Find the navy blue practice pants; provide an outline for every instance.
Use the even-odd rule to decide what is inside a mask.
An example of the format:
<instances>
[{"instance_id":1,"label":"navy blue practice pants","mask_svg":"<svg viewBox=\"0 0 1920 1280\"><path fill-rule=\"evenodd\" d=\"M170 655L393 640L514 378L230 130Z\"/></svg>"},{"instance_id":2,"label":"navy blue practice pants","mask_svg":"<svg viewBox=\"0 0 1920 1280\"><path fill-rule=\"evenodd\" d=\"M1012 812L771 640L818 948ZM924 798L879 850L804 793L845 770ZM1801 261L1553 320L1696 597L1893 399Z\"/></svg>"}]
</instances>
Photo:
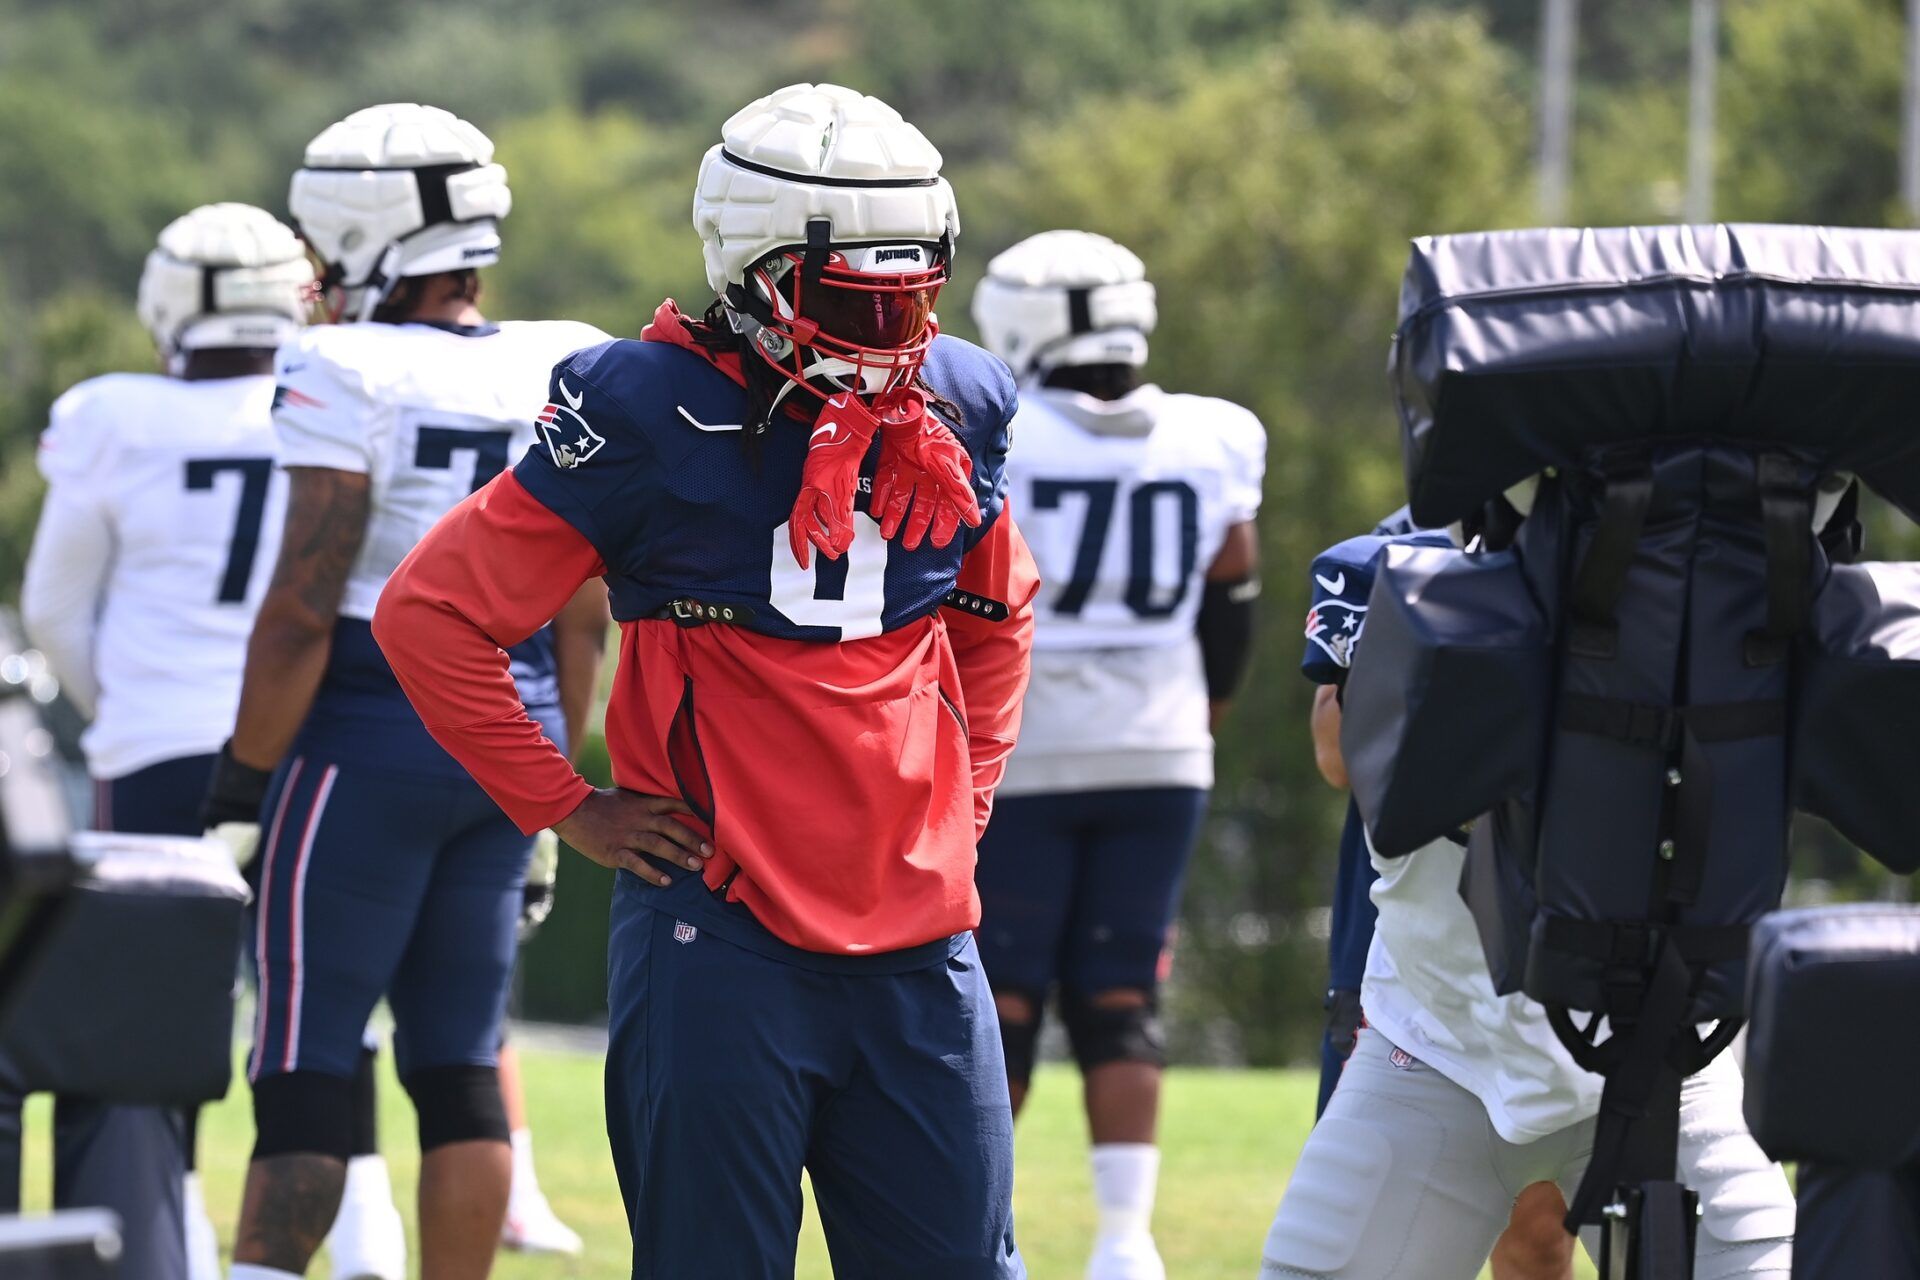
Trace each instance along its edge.
<instances>
[{"instance_id":1,"label":"navy blue practice pants","mask_svg":"<svg viewBox=\"0 0 1920 1280\"><path fill-rule=\"evenodd\" d=\"M695 909L708 891L695 875L660 891L621 871L612 904L609 961L610 1043L606 1066L606 1115L614 1159L632 1230L634 1280L680 1280L697 1275L752 1280L791 1278L802 1217L801 1173L810 1178L837 1280L1019 1280L1026 1275L1011 1234L1012 1122L993 1005L972 939L937 946L927 963L897 973L840 957L795 957L781 943L718 934Z\"/></svg>"},{"instance_id":2,"label":"navy blue practice pants","mask_svg":"<svg viewBox=\"0 0 1920 1280\"><path fill-rule=\"evenodd\" d=\"M1057 983L1064 990L1086 996L1117 989L1155 990L1185 870L1204 817L1208 794L1200 788L1168 787L1000 797L980 847L976 883L982 900L981 955L994 989L1042 996Z\"/></svg>"},{"instance_id":3,"label":"navy blue practice pants","mask_svg":"<svg viewBox=\"0 0 1920 1280\"><path fill-rule=\"evenodd\" d=\"M250 1079L303 1069L350 1080L360 1062L367 1019L384 995L393 1013L395 1062L402 1079L421 1068L496 1064L527 864L532 845L472 779L410 774L297 751L276 772L264 805L254 943L259 996Z\"/></svg>"}]
</instances>

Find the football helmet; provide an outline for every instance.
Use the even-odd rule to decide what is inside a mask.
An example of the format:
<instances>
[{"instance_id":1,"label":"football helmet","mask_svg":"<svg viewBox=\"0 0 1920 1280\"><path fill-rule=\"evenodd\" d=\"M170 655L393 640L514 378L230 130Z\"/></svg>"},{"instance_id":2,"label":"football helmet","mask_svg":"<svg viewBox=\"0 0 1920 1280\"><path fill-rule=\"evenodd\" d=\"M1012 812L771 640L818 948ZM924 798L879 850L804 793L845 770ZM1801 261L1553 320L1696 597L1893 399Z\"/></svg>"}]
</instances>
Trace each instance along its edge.
<instances>
[{"instance_id":1,"label":"football helmet","mask_svg":"<svg viewBox=\"0 0 1920 1280\"><path fill-rule=\"evenodd\" d=\"M297 228L325 269L322 279L335 315L368 320L402 278L494 264L500 255L499 222L511 209L506 169L492 161L494 145L478 128L447 111L419 104L401 103L367 107L328 127L307 146L303 167L293 174L288 203Z\"/></svg>"},{"instance_id":2,"label":"football helmet","mask_svg":"<svg viewBox=\"0 0 1920 1280\"><path fill-rule=\"evenodd\" d=\"M1065 365L1106 364L1144 365L1148 352L1148 338L1157 323L1155 292L1137 255L1114 241L1095 233L1065 229L1042 232L1019 242L992 259L972 299L972 313L985 345L1022 379Z\"/></svg>"},{"instance_id":3,"label":"football helmet","mask_svg":"<svg viewBox=\"0 0 1920 1280\"><path fill-rule=\"evenodd\" d=\"M306 321L315 271L294 232L265 211L239 202L204 205L174 220L160 234L142 269L135 311L170 366L186 351L207 348L275 349Z\"/></svg>"},{"instance_id":4,"label":"football helmet","mask_svg":"<svg viewBox=\"0 0 1920 1280\"><path fill-rule=\"evenodd\" d=\"M919 130L877 99L836 85L795 84L757 100L732 116L703 160L693 204L693 222L703 242L707 279L724 302L732 325L761 357L789 381L780 394L807 383L873 396L911 384L938 330L932 306L947 277L959 225L951 186L939 174L941 155Z\"/></svg>"}]
</instances>

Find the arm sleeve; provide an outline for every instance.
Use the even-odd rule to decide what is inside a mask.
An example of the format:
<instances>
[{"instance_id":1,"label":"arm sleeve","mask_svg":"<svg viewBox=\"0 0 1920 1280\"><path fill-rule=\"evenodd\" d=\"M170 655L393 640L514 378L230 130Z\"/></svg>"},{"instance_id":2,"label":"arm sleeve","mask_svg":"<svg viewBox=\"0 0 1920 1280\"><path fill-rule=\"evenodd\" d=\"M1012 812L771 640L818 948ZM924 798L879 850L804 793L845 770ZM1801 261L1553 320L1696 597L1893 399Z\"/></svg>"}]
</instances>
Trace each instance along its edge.
<instances>
[{"instance_id":1,"label":"arm sleeve","mask_svg":"<svg viewBox=\"0 0 1920 1280\"><path fill-rule=\"evenodd\" d=\"M1255 603L1261 591L1257 576L1237 581L1206 581L1195 627L1202 651L1204 673L1210 701L1225 701L1235 694L1252 659L1255 634Z\"/></svg>"},{"instance_id":2,"label":"arm sleeve","mask_svg":"<svg viewBox=\"0 0 1920 1280\"><path fill-rule=\"evenodd\" d=\"M87 716L94 714L99 690L93 661L97 617L113 554L112 526L106 512L96 503L72 491L68 485L52 487L43 506L26 567L22 592L23 621L31 640L44 654L69 699Z\"/></svg>"},{"instance_id":3,"label":"arm sleeve","mask_svg":"<svg viewBox=\"0 0 1920 1280\"><path fill-rule=\"evenodd\" d=\"M1032 556L1010 513L1003 510L985 537L965 555L956 589L1007 604L1007 616L997 621L955 610L947 610L948 632L958 668L966 712L975 804L976 839L985 831L995 793L1018 735L1022 704L1029 677L1034 622L1032 602L1040 583Z\"/></svg>"},{"instance_id":4,"label":"arm sleeve","mask_svg":"<svg viewBox=\"0 0 1920 1280\"><path fill-rule=\"evenodd\" d=\"M38 464L49 485L25 570L21 599L24 626L33 643L40 648L71 701L88 717L94 713L99 693L93 653L98 615L115 548L111 514L100 487L100 477L112 464L106 456L110 442L72 407L80 395L73 393L57 402L38 452Z\"/></svg>"},{"instance_id":5,"label":"arm sleeve","mask_svg":"<svg viewBox=\"0 0 1920 1280\"><path fill-rule=\"evenodd\" d=\"M593 790L526 712L512 680L505 648L523 640L554 617L583 583L605 572L599 554L576 529L535 500L509 471L452 508L401 563L383 591L372 622L375 637L428 731L478 782L521 830L530 834L565 818Z\"/></svg>"}]
</instances>

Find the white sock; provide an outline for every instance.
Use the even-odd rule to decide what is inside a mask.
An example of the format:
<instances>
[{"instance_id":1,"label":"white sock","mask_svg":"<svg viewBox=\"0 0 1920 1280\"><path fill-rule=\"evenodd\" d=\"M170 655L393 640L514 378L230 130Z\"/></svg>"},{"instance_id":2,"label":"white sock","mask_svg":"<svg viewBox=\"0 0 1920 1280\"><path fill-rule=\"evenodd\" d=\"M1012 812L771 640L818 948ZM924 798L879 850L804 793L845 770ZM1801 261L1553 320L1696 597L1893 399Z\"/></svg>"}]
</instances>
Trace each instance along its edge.
<instances>
[{"instance_id":1,"label":"white sock","mask_svg":"<svg viewBox=\"0 0 1920 1280\"><path fill-rule=\"evenodd\" d=\"M303 1280L298 1274L256 1264L234 1262L229 1272L229 1280Z\"/></svg>"},{"instance_id":2,"label":"white sock","mask_svg":"<svg viewBox=\"0 0 1920 1280\"><path fill-rule=\"evenodd\" d=\"M539 1187L534 1162L530 1129L515 1129L511 1134L511 1170L510 1199L516 1201L539 1194Z\"/></svg>"},{"instance_id":3,"label":"white sock","mask_svg":"<svg viewBox=\"0 0 1920 1280\"><path fill-rule=\"evenodd\" d=\"M203 1189L197 1172L190 1171L184 1175L182 1186L183 1234L186 1253L188 1280L218 1280L221 1274L217 1237L206 1210Z\"/></svg>"},{"instance_id":4,"label":"white sock","mask_svg":"<svg viewBox=\"0 0 1920 1280\"><path fill-rule=\"evenodd\" d=\"M1148 1143L1108 1143L1094 1145L1091 1150L1092 1179L1099 1216L1098 1234L1102 1237L1149 1232L1161 1156L1156 1145Z\"/></svg>"},{"instance_id":5,"label":"white sock","mask_svg":"<svg viewBox=\"0 0 1920 1280\"><path fill-rule=\"evenodd\" d=\"M377 1205L393 1205L393 1195L388 1167L383 1157L377 1153L351 1157L348 1161L342 1199L342 1208L349 1206L363 1207Z\"/></svg>"}]
</instances>

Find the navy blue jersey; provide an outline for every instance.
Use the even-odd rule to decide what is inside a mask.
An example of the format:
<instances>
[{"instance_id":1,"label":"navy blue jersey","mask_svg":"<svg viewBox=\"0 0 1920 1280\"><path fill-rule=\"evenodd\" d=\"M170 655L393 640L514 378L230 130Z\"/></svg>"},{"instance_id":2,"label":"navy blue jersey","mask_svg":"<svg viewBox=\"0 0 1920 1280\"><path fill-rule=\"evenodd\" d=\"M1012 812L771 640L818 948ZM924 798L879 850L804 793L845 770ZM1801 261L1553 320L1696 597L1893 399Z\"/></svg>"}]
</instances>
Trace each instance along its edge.
<instances>
[{"instance_id":1,"label":"navy blue jersey","mask_svg":"<svg viewBox=\"0 0 1920 1280\"><path fill-rule=\"evenodd\" d=\"M928 385L960 409L960 421L949 424L967 450L984 523L937 549L927 541L914 551L882 538L875 520L857 519L854 543L838 561L815 555L812 568L800 570L789 549L787 525L809 444L807 425L782 416L752 449L741 436L747 398L741 386L695 351L668 342L617 340L575 353L555 369L550 389L551 415L541 425L543 442L521 460L514 474L530 494L586 537L606 564L613 615L622 622L649 617L678 601L736 612L725 620L776 638L832 642L892 631L933 613L954 587L963 554L987 533L1003 505L1008 427L1017 399L1005 365L972 345L944 335L936 340L923 369ZM867 494L880 447L877 435L863 466L860 491Z\"/></svg>"}]
</instances>

